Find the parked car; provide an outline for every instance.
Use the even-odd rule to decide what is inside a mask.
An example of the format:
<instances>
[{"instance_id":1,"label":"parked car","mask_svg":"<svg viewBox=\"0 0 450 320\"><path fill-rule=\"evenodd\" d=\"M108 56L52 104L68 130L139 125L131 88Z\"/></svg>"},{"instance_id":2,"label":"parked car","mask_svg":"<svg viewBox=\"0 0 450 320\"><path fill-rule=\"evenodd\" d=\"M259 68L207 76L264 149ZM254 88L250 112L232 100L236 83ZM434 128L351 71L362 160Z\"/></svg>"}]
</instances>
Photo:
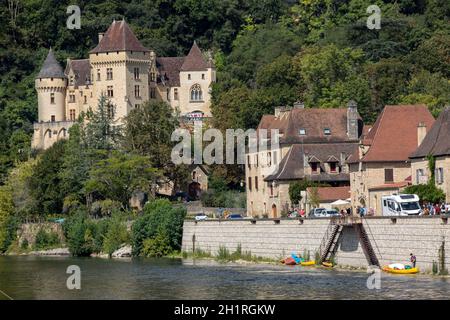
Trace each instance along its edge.
<instances>
[{"instance_id":1,"label":"parked car","mask_svg":"<svg viewBox=\"0 0 450 320\"><path fill-rule=\"evenodd\" d=\"M331 209L333 210L326 210L325 216L328 217L337 217L335 216L339 217L340 215L340 214L337 210Z\"/></svg>"},{"instance_id":2,"label":"parked car","mask_svg":"<svg viewBox=\"0 0 450 320\"><path fill-rule=\"evenodd\" d=\"M240 214L231 214L226 218L228 219L235 220L239 219L243 219L242 215Z\"/></svg>"},{"instance_id":3,"label":"parked car","mask_svg":"<svg viewBox=\"0 0 450 320\"><path fill-rule=\"evenodd\" d=\"M324 208L315 208L310 211L308 216L313 218L316 217L326 217L326 211L328 211Z\"/></svg>"},{"instance_id":4,"label":"parked car","mask_svg":"<svg viewBox=\"0 0 450 320\"><path fill-rule=\"evenodd\" d=\"M195 216L195 220L198 221L203 221L208 219L208 216L204 213L199 213Z\"/></svg>"}]
</instances>

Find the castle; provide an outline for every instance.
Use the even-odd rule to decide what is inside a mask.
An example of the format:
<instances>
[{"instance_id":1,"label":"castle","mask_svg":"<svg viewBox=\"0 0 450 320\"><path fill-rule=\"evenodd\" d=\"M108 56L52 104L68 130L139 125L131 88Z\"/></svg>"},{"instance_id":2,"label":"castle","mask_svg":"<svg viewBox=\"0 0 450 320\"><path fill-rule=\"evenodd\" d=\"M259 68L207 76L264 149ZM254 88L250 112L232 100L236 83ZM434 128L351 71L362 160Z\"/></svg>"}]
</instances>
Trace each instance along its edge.
<instances>
[{"instance_id":1,"label":"castle","mask_svg":"<svg viewBox=\"0 0 450 320\"><path fill-rule=\"evenodd\" d=\"M216 80L216 71L211 57L205 58L195 41L187 57L157 57L154 51L146 48L141 44L125 21L114 21L105 34L99 34L99 43L89 54L89 59L73 60L68 59L65 71L57 61L51 48L35 82L38 98L39 121L34 124L32 147L36 149L47 149L55 142L68 136L68 130L78 118L80 113L96 109L100 96L104 95L115 107L113 117L116 123L120 124L123 118L134 108L138 108L148 100L166 101L174 110L178 110L183 118L190 120L200 120L211 117L210 106L210 87Z\"/></svg>"}]
</instances>

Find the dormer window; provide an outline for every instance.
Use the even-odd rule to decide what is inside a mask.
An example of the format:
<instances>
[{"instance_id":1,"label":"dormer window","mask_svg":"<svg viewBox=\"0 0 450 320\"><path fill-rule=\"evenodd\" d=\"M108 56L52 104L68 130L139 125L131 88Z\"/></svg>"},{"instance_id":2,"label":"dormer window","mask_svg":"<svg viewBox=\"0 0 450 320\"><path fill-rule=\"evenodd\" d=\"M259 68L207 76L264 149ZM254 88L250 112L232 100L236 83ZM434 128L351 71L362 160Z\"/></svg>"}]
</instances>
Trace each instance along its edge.
<instances>
[{"instance_id":1,"label":"dormer window","mask_svg":"<svg viewBox=\"0 0 450 320\"><path fill-rule=\"evenodd\" d=\"M306 134L306 129L299 129L299 135L301 136L305 136Z\"/></svg>"},{"instance_id":2,"label":"dormer window","mask_svg":"<svg viewBox=\"0 0 450 320\"><path fill-rule=\"evenodd\" d=\"M317 174L321 172L318 171L320 170L319 163L315 162L312 162L311 165L311 169L313 174Z\"/></svg>"},{"instance_id":3,"label":"dormer window","mask_svg":"<svg viewBox=\"0 0 450 320\"><path fill-rule=\"evenodd\" d=\"M325 128L324 131L324 135L331 135L331 129L329 128Z\"/></svg>"},{"instance_id":4,"label":"dormer window","mask_svg":"<svg viewBox=\"0 0 450 320\"><path fill-rule=\"evenodd\" d=\"M330 172L333 173L337 173L337 163L335 162L330 162L329 164L330 168Z\"/></svg>"}]
</instances>

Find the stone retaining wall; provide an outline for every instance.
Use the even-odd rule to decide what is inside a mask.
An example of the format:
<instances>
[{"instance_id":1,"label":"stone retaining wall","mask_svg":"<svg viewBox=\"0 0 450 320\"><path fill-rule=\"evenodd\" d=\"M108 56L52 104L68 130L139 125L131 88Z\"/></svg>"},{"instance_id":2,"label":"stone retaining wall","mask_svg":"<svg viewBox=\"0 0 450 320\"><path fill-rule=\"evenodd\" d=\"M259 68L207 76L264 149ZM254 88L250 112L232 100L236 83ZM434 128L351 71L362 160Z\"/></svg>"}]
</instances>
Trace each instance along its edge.
<instances>
[{"instance_id":1,"label":"stone retaining wall","mask_svg":"<svg viewBox=\"0 0 450 320\"><path fill-rule=\"evenodd\" d=\"M231 251L235 251L239 243L244 251L250 251L254 255L263 257L278 258L288 255L293 251L302 254L305 250L309 250L312 258L318 249L330 222L328 219L306 219L301 222L295 219L283 219L278 221L268 220L257 220L253 222L249 220L221 221L212 220L198 222L185 220L183 235L183 251L192 251L194 234L196 248L216 254L220 246L224 246ZM411 251L417 256L418 266L425 271L431 271L433 261L439 261L439 249L444 240L446 253L445 261L446 265L450 270L450 225L440 217L401 217L394 220L382 217L365 218L363 224L379 261L382 265L395 262L408 263ZM344 228L335 261L340 265L359 267L366 267L368 263L354 228L350 226Z\"/></svg>"}]
</instances>

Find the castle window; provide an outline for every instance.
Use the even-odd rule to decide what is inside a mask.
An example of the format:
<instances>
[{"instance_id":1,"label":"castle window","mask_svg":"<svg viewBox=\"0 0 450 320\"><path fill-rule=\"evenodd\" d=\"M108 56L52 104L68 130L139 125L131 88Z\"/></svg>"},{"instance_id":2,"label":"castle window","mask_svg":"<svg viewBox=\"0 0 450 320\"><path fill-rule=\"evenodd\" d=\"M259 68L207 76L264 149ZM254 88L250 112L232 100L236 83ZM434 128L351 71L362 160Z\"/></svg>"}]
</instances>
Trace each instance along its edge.
<instances>
[{"instance_id":1,"label":"castle window","mask_svg":"<svg viewBox=\"0 0 450 320\"><path fill-rule=\"evenodd\" d=\"M154 88L150 88L150 98L152 99L156 99L156 89Z\"/></svg>"},{"instance_id":2,"label":"castle window","mask_svg":"<svg viewBox=\"0 0 450 320\"><path fill-rule=\"evenodd\" d=\"M167 100L170 101L170 89L167 89L166 92Z\"/></svg>"},{"instance_id":3,"label":"castle window","mask_svg":"<svg viewBox=\"0 0 450 320\"><path fill-rule=\"evenodd\" d=\"M140 72L139 68L134 68L134 78L135 80L139 80L140 78Z\"/></svg>"},{"instance_id":4,"label":"castle window","mask_svg":"<svg viewBox=\"0 0 450 320\"><path fill-rule=\"evenodd\" d=\"M113 97L114 95L113 90L113 86L107 86L107 96L109 97Z\"/></svg>"},{"instance_id":5,"label":"castle window","mask_svg":"<svg viewBox=\"0 0 450 320\"><path fill-rule=\"evenodd\" d=\"M135 85L135 96L136 98L140 98L140 87L139 85Z\"/></svg>"},{"instance_id":6,"label":"castle window","mask_svg":"<svg viewBox=\"0 0 450 320\"><path fill-rule=\"evenodd\" d=\"M51 118L51 122L55 122L56 120L54 115L52 115ZM51 133L50 136L51 138Z\"/></svg>"},{"instance_id":7,"label":"castle window","mask_svg":"<svg viewBox=\"0 0 450 320\"><path fill-rule=\"evenodd\" d=\"M393 183L394 181L394 174L393 169L385 169L385 183Z\"/></svg>"},{"instance_id":8,"label":"castle window","mask_svg":"<svg viewBox=\"0 0 450 320\"><path fill-rule=\"evenodd\" d=\"M306 129L299 129L299 135L301 136L305 136L306 134Z\"/></svg>"},{"instance_id":9,"label":"castle window","mask_svg":"<svg viewBox=\"0 0 450 320\"><path fill-rule=\"evenodd\" d=\"M76 98L74 93L70 93L72 94L69 94L69 103L74 103L76 102Z\"/></svg>"},{"instance_id":10,"label":"castle window","mask_svg":"<svg viewBox=\"0 0 450 320\"><path fill-rule=\"evenodd\" d=\"M156 76L154 72L151 72L150 75L150 80L151 82L155 82L156 78Z\"/></svg>"},{"instance_id":11,"label":"castle window","mask_svg":"<svg viewBox=\"0 0 450 320\"><path fill-rule=\"evenodd\" d=\"M174 90L174 100L178 100L178 90L176 87Z\"/></svg>"},{"instance_id":12,"label":"castle window","mask_svg":"<svg viewBox=\"0 0 450 320\"><path fill-rule=\"evenodd\" d=\"M258 178L256 175L255 180L255 190L258 191Z\"/></svg>"},{"instance_id":13,"label":"castle window","mask_svg":"<svg viewBox=\"0 0 450 320\"><path fill-rule=\"evenodd\" d=\"M107 68L107 80L113 80L113 72L112 68Z\"/></svg>"},{"instance_id":14,"label":"castle window","mask_svg":"<svg viewBox=\"0 0 450 320\"><path fill-rule=\"evenodd\" d=\"M50 102L51 104L55 104L55 95L56 94L52 93L50 95Z\"/></svg>"},{"instance_id":15,"label":"castle window","mask_svg":"<svg viewBox=\"0 0 450 320\"><path fill-rule=\"evenodd\" d=\"M75 113L75 109L70 109L69 111L69 115L70 121L75 121L76 116Z\"/></svg>"},{"instance_id":16,"label":"castle window","mask_svg":"<svg viewBox=\"0 0 450 320\"><path fill-rule=\"evenodd\" d=\"M191 93L190 98L191 96L191 101L201 101L203 100L202 91L200 85L196 84L195 85L191 87Z\"/></svg>"},{"instance_id":17,"label":"castle window","mask_svg":"<svg viewBox=\"0 0 450 320\"><path fill-rule=\"evenodd\" d=\"M84 96L84 104L87 104L87 96Z\"/></svg>"},{"instance_id":18,"label":"castle window","mask_svg":"<svg viewBox=\"0 0 450 320\"><path fill-rule=\"evenodd\" d=\"M100 69L97 69L97 81L101 81L101 74Z\"/></svg>"},{"instance_id":19,"label":"castle window","mask_svg":"<svg viewBox=\"0 0 450 320\"><path fill-rule=\"evenodd\" d=\"M191 80L191 74L188 74L188 80Z\"/></svg>"},{"instance_id":20,"label":"castle window","mask_svg":"<svg viewBox=\"0 0 450 320\"><path fill-rule=\"evenodd\" d=\"M140 104L135 104L135 109L140 109Z\"/></svg>"},{"instance_id":21,"label":"castle window","mask_svg":"<svg viewBox=\"0 0 450 320\"><path fill-rule=\"evenodd\" d=\"M202 74L202 80L205 80L205 74Z\"/></svg>"}]
</instances>

